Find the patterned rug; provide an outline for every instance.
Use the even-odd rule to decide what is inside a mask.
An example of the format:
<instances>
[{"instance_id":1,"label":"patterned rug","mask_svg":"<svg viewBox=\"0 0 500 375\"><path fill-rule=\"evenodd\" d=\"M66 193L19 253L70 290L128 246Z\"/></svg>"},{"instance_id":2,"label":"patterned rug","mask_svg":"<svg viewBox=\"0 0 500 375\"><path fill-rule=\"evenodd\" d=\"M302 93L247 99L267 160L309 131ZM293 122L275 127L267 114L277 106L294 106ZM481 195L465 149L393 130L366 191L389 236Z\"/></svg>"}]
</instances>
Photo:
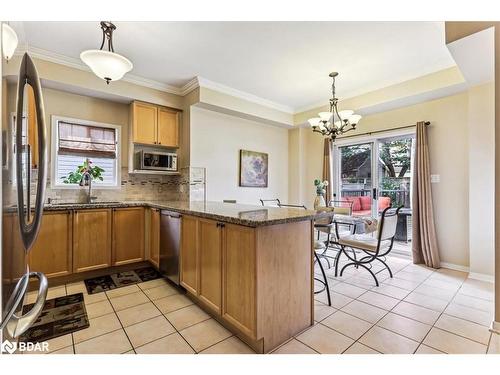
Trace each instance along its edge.
<instances>
[{"instance_id":1,"label":"patterned rug","mask_svg":"<svg viewBox=\"0 0 500 375\"><path fill-rule=\"evenodd\" d=\"M145 268L142 268L131 271L122 272L84 280L88 294L93 294L106 291L155 279L162 277L154 268L150 267Z\"/></svg>"},{"instance_id":2,"label":"patterned rug","mask_svg":"<svg viewBox=\"0 0 500 375\"><path fill-rule=\"evenodd\" d=\"M20 337L20 341L27 342L41 342L83 329L88 328L89 324L84 302L83 293L78 293L70 295L47 300L39 317L32 326ZM23 307L23 314L28 312L34 304L30 304Z\"/></svg>"}]
</instances>

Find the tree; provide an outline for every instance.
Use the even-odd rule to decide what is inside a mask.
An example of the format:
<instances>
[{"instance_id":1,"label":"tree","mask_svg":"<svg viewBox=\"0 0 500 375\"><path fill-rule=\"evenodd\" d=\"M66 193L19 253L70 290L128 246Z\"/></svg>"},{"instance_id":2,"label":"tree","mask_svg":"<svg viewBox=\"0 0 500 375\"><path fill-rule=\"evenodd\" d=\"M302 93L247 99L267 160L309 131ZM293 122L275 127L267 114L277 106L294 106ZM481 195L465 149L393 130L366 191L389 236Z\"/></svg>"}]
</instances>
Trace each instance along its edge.
<instances>
[{"instance_id":1,"label":"tree","mask_svg":"<svg viewBox=\"0 0 500 375\"><path fill-rule=\"evenodd\" d=\"M403 139L382 143L380 149L380 159L382 166L387 173L389 177L397 177L402 178L410 168L411 154L411 137ZM401 168L397 176L396 174L396 166Z\"/></svg>"}]
</instances>

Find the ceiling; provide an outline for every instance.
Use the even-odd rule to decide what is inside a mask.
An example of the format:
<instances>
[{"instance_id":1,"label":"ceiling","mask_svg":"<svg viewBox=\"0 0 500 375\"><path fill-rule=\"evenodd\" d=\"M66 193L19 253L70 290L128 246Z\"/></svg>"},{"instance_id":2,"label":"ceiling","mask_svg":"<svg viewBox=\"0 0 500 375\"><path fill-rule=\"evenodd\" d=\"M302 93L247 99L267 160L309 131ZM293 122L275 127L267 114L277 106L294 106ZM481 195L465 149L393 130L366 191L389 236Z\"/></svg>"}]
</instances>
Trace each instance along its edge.
<instances>
[{"instance_id":1,"label":"ceiling","mask_svg":"<svg viewBox=\"0 0 500 375\"><path fill-rule=\"evenodd\" d=\"M115 51L128 57L134 64L133 75L180 88L197 76L209 81L262 98L294 111L306 109L321 103L326 104L330 94L331 81L328 75L331 71L340 71L337 81L337 94L342 98L351 97L447 68L455 64L444 43L444 23L440 22L115 22L117 29L114 36ZM76 59L82 50L100 48L101 34L98 22L23 22L15 26L20 37L27 45Z\"/></svg>"}]
</instances>

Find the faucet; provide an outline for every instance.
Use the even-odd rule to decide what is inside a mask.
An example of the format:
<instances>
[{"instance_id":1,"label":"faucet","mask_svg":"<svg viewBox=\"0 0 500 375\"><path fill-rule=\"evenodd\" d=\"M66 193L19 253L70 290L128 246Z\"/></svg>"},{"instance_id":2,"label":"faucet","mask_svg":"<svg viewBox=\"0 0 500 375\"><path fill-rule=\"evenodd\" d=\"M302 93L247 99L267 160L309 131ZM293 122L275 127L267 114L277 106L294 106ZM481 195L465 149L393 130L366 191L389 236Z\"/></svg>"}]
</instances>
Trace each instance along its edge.
<instances>
[{"instance_id":1,"label":"faucet","mask_svg":"<svg viewBox=\"0 0 500 375\"><path fill-rule=\"evenodd\" d=\"M89 187L88 191L87 202L89 204L93 203L93 202L97 197L91 195L92 187L92 177L87 169L82 173L82 177L79 184L81 186L87 186Z\"/></svg>"}]
</instances>

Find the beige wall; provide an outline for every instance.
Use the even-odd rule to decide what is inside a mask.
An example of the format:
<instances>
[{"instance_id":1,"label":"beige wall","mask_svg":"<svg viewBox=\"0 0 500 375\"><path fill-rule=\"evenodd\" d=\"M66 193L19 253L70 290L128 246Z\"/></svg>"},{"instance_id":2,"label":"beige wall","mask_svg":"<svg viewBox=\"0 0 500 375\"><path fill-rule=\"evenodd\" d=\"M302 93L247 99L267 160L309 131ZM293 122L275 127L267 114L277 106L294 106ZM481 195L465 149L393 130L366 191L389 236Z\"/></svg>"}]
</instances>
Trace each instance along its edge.
<instances>
[{"instance_id":1,"label":"beige wall","mask_svg":"<svg viewBox=\"0 0 500 375\"><path fill-rule=\"evenodd\" d=\"M440 174L440 182L432 185L438 240L441 253L442 262L465 267L469 267L469 172L468 107L469 97L468 92L459 94L382 113L367 116L360 122L357 134L378 130L389 130L394 128L413 124L421 120L432 121L429 130L431 167L431 174ZM295 196L290 199L300 199L305 205L312 205L314 197L313 179L321 176L322 170L322 159L323 141L321 136L309 130L304 134L307 151L305 156L306 174L302 189L303 193L301 197ZM491 93L491 85L478 88L476 94L487 96ZM288 153L292 154L297 151L291 147Z\"/></svg>"},{"instance_id":2,"label":"beige wall","mask_svg":"<svg viewBox=\"0 0 500 375\"><path fill-rule=\"evenodd\" d=\"M220 201L224 199L235 199L240 203L259 204L259 198L278 198L286 202L288 198L288 130L281 128L239 118L196 107L191 107L191 165L195 167L205 167L207 171L207 199L213 201ZM239 187L239 153L240 149L269 153L269 188L259 188Z\"/></svg>"},{"instance_id":3,"label":"beige wall","mask_svg":"<svg viewBox=\"0 0 500 375\"><path fill-rule=\"evenodd\" d=\"M105 123L117 125L121 125L121 155L122 167L128 166L128 137L129 115L129 105L96 98L68 93L62 91L44 88L42 90L45 108L47 131L47 136L51 137L51 127L52 123L51 118L54 115ZM9 85L8 90L8 109L9 114L15 111L16 89L15 85ZM52 151L49 143L49 160Z\"/></svg>"}]
</instances>

